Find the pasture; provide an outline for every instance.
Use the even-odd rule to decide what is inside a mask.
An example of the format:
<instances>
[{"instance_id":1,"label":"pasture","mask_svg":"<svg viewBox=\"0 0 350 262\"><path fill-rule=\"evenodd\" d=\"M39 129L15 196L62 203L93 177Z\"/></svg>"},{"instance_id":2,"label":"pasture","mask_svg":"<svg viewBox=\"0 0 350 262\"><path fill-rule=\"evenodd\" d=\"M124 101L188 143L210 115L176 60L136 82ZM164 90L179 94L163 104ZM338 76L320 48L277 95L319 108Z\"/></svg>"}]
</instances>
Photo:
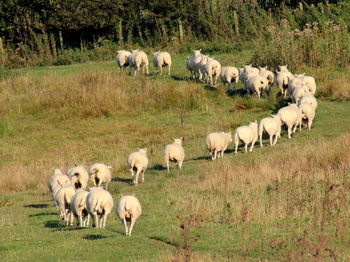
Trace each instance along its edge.
<instances>
[{"instance_id":1,"label":"pasture","mask_svg":"<svg viewBox=\"0 0 350 262\"><path fill-rule=\"evenodd\" d=\"M173 55L172 77L156 75L154 68L150 64L151 75L133 77L119 71L114 61L65 66L28 68L9 71L0 84L0 153L0 255L3 261L246 261L267 260L280 261L349 260L350 226L350 106L349 97L349 68L336 72L323 69L299 68L298 73L306 72L315 77L318 85L319 104L312 130L297 131L289 141L285 128L276 146L271 149L265 137L263 149L256 143L253 153L244 154L241 146L235 156L232 143L222 159L209 161L204 139L209 132L231 130L274 113L288 102L278 97L276 85L270 95L259 100L254 96L246 97L239 82L237 91L226 93L222 83L216 88L189 80L189 74L185 67L186 55ZM116 204L120 194L136 194L144 211L135 226L132 237L125 237L123 224L116 219L115 206L108 218L106 229L84 228L65 226L58 216L47 187L47 182L54 168L59 167L66 171L76 163L89 167L97 161L113 166L113 177L109 189ZM134 187L127 166L127 155L141 147L147 147L150 163L145 175L145 183ZM162 157L164 146L181 135L185 137L184 145L186 156L182 172L172 165L170 173L166 171ZM214 56L224 65L242 65L251 59L249 51L235 54L219 54Z\"/></svg>"}]
</instances>

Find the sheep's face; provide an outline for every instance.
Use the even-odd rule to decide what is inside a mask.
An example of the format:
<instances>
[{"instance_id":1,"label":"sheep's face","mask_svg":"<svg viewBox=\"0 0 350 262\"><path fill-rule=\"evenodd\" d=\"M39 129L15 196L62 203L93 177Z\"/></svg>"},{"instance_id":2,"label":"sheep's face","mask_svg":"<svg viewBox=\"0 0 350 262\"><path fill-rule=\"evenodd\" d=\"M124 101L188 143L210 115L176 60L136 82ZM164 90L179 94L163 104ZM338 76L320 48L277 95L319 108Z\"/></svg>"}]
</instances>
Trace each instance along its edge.
<instances>
[{"instance_id":1,"label":"sheep's face","mask_svg":"<svg viewBox=\"0 0 350 262\"><path fill-rule=\"evenodd\" d=\"M144 149L139 149L139 152L145 154L147 153L147 148L142 148Z\"/></svg>"},{"instance_id":2,"label":"sheep's face","mask_svg":"<svg viewBox=\"0 0 350 262\"><path fill-rule=\"evenodd\" d=\"M249 65L245 65L244 68L244 72L248 72L251 68L252 70L252 65L251 64Z\"/></svg>"},{"instance_id":3,"label":"sheep's face","mask_svg":"<svg viewBox=\"0 0 350 262\"><path fill-rule=\"evenodd\" d=\"M290 70L287 69L287 65L283 66L278 66L280 72L287 72Z\"/></svg>"},{"instance_id":4,"label":"sheep's face","mask_svg":"<svg viewBox=\"0 0 350 262\"><path fill-rule=\"evenodd\" d=\"M278 121L276 122L280 124L278 125L282 125L282 121L279 115L272 115L273 119L276 121Z\"/></svg>"},{"instance_id":5,"label":"sheep's face","mask_svg":"<svg viewBox=\"0 0 350 262\"><path fill-rule=\"evenodd\" d=\"M182 145L183 139L184 138L180 138L176 139L172 139L174 140L174 143L181 145Z\"/></svg>"},{"instance_id":6,"label":"sheep's face","mask_svg":"<svg viewBox=\"0 0 350 262\"><path fill-rule=\"evenodd\" d=\"M201 55L201 49L197 50L194 50L194 55L197 56Z\"/></svg>"}]
</instances>

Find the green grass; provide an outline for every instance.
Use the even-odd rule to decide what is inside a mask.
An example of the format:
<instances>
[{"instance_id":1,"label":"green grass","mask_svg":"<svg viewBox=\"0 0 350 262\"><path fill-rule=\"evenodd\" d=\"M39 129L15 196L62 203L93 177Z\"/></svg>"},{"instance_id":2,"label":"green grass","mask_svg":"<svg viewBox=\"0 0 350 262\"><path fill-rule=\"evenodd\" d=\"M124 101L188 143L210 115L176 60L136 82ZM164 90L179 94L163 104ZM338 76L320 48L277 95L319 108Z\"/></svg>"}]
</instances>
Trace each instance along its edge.
<instances>
[{"instance_id":1,"label":"green grass","mask_svg":"<svg viewBox=\"0 0 350 262\"><path fill-rule=\"evenodd\" d=\"M205 136L210 132L232 130L238 126L271 114L279 102L274 97L277 87L270 98L259 101L255 98L227 96L222 85L218 91L200 83L197 88L205 90L199 97L206 97L207 105L184 109L175 105L159 109L153 105L143 111L129 111L114 112L109 116L91 116L84 118L53 111L46 111L40 107L35 110L13 110L2 114L7 117L0 122L0 150L2 154L0 161L0 178L4 192L0 197L0 246L1 261L117 261L158 261L180 253L177 245L182 241L180 224L185 223L191 213L203 217L204 222L192 225L190 237L199 233L198 241L191 241L195 257L193 261L248 260L286 260L287 252L300 252L302 244L294 240L292 236L301 237L304 229L310 230L309 221L313 218L308 214L267 218L251 218L238 222L234 217L242 216L236 213L208 214L205 210L212 210L211 195L222 197L221 187L198 189L201 184L206 170L219 170L227 164L232 172L244 165L262 163L296 149L301 150L307 145L317 146L320 141L328 140L339 144L339 138L350 133L350 102L320 101L312 131L297 132L292 140L287 140L285 129L276 147L256 147L252 153L247 155L241 153L236 156L232 152L233 144L223 158L213 163L206 160ZM116 219L115 210L109 215L106 229L65 227L58 217L46 185L53 168L60 167L66 170L75 163L89 167L96 162L112 164L114 181L108 186L116 203L120 194L135 193L143 206L143 214L136 223L132 237L124 237L124 226ZM53 67L31 68L12 71L9 77L17 78L22 76L39 80L52 76L58 79L71 76L79 78L83 74L118 71L114 62ZM131 177L126 162L128 154L144 146L148 147L150 164L145 176L146 183L136 186L129 185ZM181 135L185 137L186 160L181 172L173 166L169 175L163 167L162 153L165 145ZM178 55L174 57L172 78L153 74L149 77L160 88L170 85L179 90L181 84L188 84L184 78L188 73L185 68L186 55ZM230 206L242 205L240 197L251 191L247 201L270 197L253 190L254 181L238 184L228 193ZM346 224L342 229L347 233L342 241L335 240L331 248L341 260L347 260L350 252L345 249L349 240L349 228ZM239 55L220 55L214 56L226 65L235 62L241 65L250 59ZM231 111L241 101L251 104L251 110ZM264 185L270 192L274 192L274 179L272 175ZM313 230L307 240L317 244L318 231ZM327 224L325 232L326 236L334 234L334 224ZM134 78L127 75L126 80L128 88L133 88ZM259 180L260 169L254 167L257 173L256 180ZM281 205L288 202L281 195ZM314 175L311 170L308 174L311 180ZM275 238L278 244L271 243ZM25 95L19 91L18 96ZM339 220L345 218L339 215Z\"/></svg>"}]
</instances>

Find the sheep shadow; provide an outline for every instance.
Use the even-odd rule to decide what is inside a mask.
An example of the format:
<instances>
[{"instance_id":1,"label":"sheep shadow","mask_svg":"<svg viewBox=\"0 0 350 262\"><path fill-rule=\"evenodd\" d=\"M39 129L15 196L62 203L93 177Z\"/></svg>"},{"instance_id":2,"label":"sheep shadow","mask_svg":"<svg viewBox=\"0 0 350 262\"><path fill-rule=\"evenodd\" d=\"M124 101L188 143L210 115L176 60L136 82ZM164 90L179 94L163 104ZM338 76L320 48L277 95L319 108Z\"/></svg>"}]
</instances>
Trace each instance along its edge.
<instances>
[{"instance_id":1,"label":"sheep shadow","mask_svg":"<svg viewBox=\"0 0 350 262\"><path fill-rule=\"evenodd\" d=\"M63 225L61 225L60 221L54 220L48 220L50 221L46 221L45 226L45 228L57 228L55 229L59 228L59 229L63 227Z\"/></svg>"},{"instance_id":2,"label":"sheep shadow","mask_svg":"<svg viewBox=\"0 0 350 262\"><path fill-rule=\"evenodd\" d=\"M48 206L48 204L30 204L28 205L24 205L24 207L29 208L47 208Z\"/></svg>"},{"instance_id":3,"label":"sheep shadow","mask_svg":"<svg viewBox=\"0 0 350 262\"><path fill-rule=\"evenodd\" d=\"M199 156L201 157L196 157L189 160L193 161L204 160L208 160L208 161L212 158L209 156Z\"/></svg>"},{"instance_id":4,"label":"sheep shadow","mask_svg":"<svg viewBox=\"0 0 350 262\"><path fill-rule=\"evenodd\" d=\"M162 239L161 237L151 236L153 237L149 237L149 239L165 243L165 244L170 245L176 247L178 247L178 244L173 242L168 239Z\"/></svg>"},{"instance_id":5,"label":"sheep shadow","mask_svg":"<svg viewBox=\"0 0 350 262\"><path fill-rule=\"evenodd\" d=\"M175 76L171 76L172 79L176 81L185 81L192 80L187 77Z\"/></svg>"},{"instance_id":6,"label":"sheep shadow","mask_svg":"<svg viewBox=\"0 0 350 262\"><path fill-rule=\"evenodd\" d=\"M87 235L83 237L83 239L88 240L97 240L107 238L106 236L100 235Z\"/></svg>"},{"instance_id":7,"label":"sheep shadow","mask_svg":"<svg viewBox=\"0 0 350 262\"><path fill-rule=\"evenodd\" d=\"M242 88L238 89L238 88L234 89L230 89L232 90L227 89L226 92L227 96L231 97L235 97L240 96L238 97L243 97L247 95L247 92Z\"/></svg>"},{"instance_id":8,"label":"sheep shadow","mask_svg":"<svg viewBox=\"0 0 350 262\"><path fill-rule=\"evenodd\" d=\"M160 164L157 164L152 167L148 169L150 170L157 171L161 171L166 170L168 169Z\"/></svg>"},{"instance_id":9,"label":"sheep shadow","mask_svg":"<svg viewBox=\"0 0 350 262\"><path fill-rule=\"evenodd\" d=\"M57 213L51 212L47 213L42 213L32 214L27 217L33 217L44 216L57 215Z\"/></svg>"},{"instance_id":10,"label":"sheep shadow","mask_svg":"<svg viewBox=\"0 0 350 262\"><path fill-rule=\"evenodd\" d=\"M204 88L205 90L210 91L217 91L218 89L218 87L216 87L209 85L205 85Z\"/></svg>"},{"instance_id":11,"label":"sheep shadow","mask_svg":"<svg viewBox=\"0 0 350 262\"><path fill-rule=\"evenodd\" d=\"M125 178L116 177L112 178L112 181L116 182L120 182L128 184L131 184L129 185L133 184L133 179L131 178Z\"/></svg>"}]
</instances>

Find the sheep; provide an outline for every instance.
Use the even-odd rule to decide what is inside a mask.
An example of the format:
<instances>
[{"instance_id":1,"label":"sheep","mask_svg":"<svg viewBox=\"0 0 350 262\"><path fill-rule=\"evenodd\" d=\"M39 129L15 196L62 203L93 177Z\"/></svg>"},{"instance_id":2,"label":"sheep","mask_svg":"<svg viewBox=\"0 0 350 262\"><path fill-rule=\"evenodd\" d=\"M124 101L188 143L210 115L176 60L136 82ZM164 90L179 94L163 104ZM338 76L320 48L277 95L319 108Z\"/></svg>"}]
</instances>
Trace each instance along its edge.
<instances>
[{"instance_id":1,"label":"sheep","mask_svg":"<svg viewBox=\"0 0 350 262\"><path fill-rule=\"evenodd\" d=\"M270 90L274 82L274 76L273 72L272 72L268 70L267 71L267 66L263 67L259 67L259 74L267 79L268 81L267 91L270 92Z\"/></svg>"},{"instance_id":2,"label":"sheep","mask_svg":"<svg viewBox=\"0 0 350 262\"><path fill-rule=\"evenodd\" d=\"M298 87L293 90L292 100L294 104L295 103L298 104L300 99L304 96L304 95L309 94L309 90L306 88L304 87L306 86L300 86L302 87Z\"/></svg>"},{"instance_id":3,"label":"sheep","mask_svg":"<svg viewBox=\"0 0 350 262\"><path fill-rule=\"evenodd\" d=\"M253 65L246 65L242 68L244 69L240 69L240 77L242 82L246 85L246 83L248 76L257 75L259 74L259 69L254 67L251 66Z\"/></svg>"},{"instance_id":4,"label":"sheep","mask_svg":"<svg viewBox=\"0 0 350 262\"><path fill-rule=\"evenodd\" d=\"M126 236L131 236L132 231L135 223L138 218L141 215L142 211L141 205L138 199L133 195L124 195L126 196L121 195L121 199L119 201L117 205L117 209L116 210L117 216L125 226L125 232ZM130 221L130 227L126 224Z\"/></svg>"},{"instance_id":5,"label":"sheep","mask_svg":"<svg viewBox=\"0 0 350 262\"><path fill-rule=\"evenodd\" d=\"M66 223L66 225L72 225L73 223L73 218L70 205L72 198L75 194L76 193L76 189L72 186L65 186L60 189L57 192L55 196L55 202L57 203L59 211L60 216Z\"/></svg>"},{"instance_id":6,"label":"sheep","mask_svg":"<svg viewBox=\"0 0 350 262\"><path fill-rule=\"evenodd\" d=\"M118 55L117 54L116 61L117 63L120 68L121 71L123 71L123 69L129 66L129 63L128 58L131 54L131 52L124 50L121 50L117 51Z\"/></svg>"},{"instance_id":7,"label":"sheep","mask_svg":"<svg viewBox=\"0 0 350 262\"><path fill-rule=\"evenodd\" d=\"M88 191L82 190L79 189L76 193L71 199L70 208L75 218L79 221L78 224L81 227L88 227L89 225L90 216L87 211L86 202L87 196L89 193Z\"/></svg>"},{"instance_id":8,"label":"sheep","mask_svg":"<svg viewBox=\"0 0 350 262\"><path fill-rule=\"evenodd\" d=\"M289 66L287 65L282 66L284 65L280 66L278 66L279 72L289 72L289 69L287 67Z\"/></svg>"},{"instance_id":9,"label":"sheep","mask_svg":"<svg viewBox=\"0 0 350 262\"><path fill-rule=\"evenodd\" d=\"M199 82L200 80L207 81L208 77L206 67L206 65L211 58L208 58L210 57L206 55L202 55L200 60L196 67L196 70L198 77Z\"/></svg>"},{"instance_id":10,"label":"sheep","mask_svg":"<svg viewBox=\"0 0 350 262\"><path fill-rule=\"evenodd\" d=\"M255 122L251 122L248 126L242 126L237 128L235 134L234 138L235 144L235 154L237 154L238 146L240 141L243 141L245 144L245 152L247 153L248 144L251 143L251 146L249 152L252 152L254 145L258 138L258 125L256 119Z\"/></svg>"},{"instance_id":11,"label":"sheep","mask_svg":"<svg viewBox=\"0 0 350 262\"><path fill-rule=\"evenodd\" d=\"M142 182L144 182L144 174L147 168L148 164L147 152L147 148L142 148L144 149L139 149L139 151L131 153L128 158L128 161L129 169L133 178L133 183L137 185L138 183L138 179L140 172L142 175ZM136 176L134 176L134 171L136 171Z\"/></svg>"},{"instance_id":12,"label":"sheep","mask_svg":"<svg viewBox=\"0 0 350 262\"><path fill-rule=\"evenodd\" d=\"M308 93L310 93L314 95L316 89L316 85L313 77L307 77L303 74L296 74L294 78L290 79L290 80L288 83L288 92L290 97L292 96L295 90L296 89L301 87L308 91Z\"/></svg>"},{"instance_id":13,"label":"sheep","mask_svg":"<svg viewBox=\"0 0 350 262\"><path fill-rule=\"evenodd\" d=\"M299 125L300 128L301 122L301 112L297 106L296 104L289 104L291 105L281 108L277 113L277 115L279 115L281 119L282 123L284 123L288 128L288 138L291 139L291 134L295 132L298 125ZM294 126L294 130L293 128Z\"/></svg>"},{"instance_id":14,"label":"sheep","mask_svg":"<svg viewBox=\"0 0 350 262\"><path fill-rule=\"evenodd\" d=\"M207 83L213 86L215 86L218 78L220 76L221 70L221 65L217 60L213 59L209 59L205 67L206 69L207 77L208 75Z\"/></svg>"},{"instance_id":15,"label":"sheep","mask_svg":"<svg viewBox=\"0 0 350 262\"><path fill-rule=\"evenodd\" d=\"M201 51L201 49L197 50L194 50L194 55L187 57L187 62L186 66L189 71L190 71L192 78L195 78L196 76L198 64L199 64L202 58Z\"/></svg>"},{"instance_id":16,"label":"sheep","mask_svg":"<svg viewBox=\"0 0 350 262\"><path fill-rule=\"evenodd\" d=\"M184 140L184 138L182 137L177 139L172 139L175 141L171 144L169 144L165 147L164 156L164 160L167 166L168 173L169 171L169 162L176 162L180 171L182 168L182 166L185 156L184 148L182 147L182 143Z\"/></svg>"},{"instance_id":17,"label":"sheep","mask_svg":"<svg viewBox=\"0 0 350 262\"><path fill-rule=\"evenodd\" d=\"M298 106L301 107L299 106L303 104L307 104L311 105L316 111L318 104L317 99L311 94L307 94L303 96L299 101Z\"/></svg>"},{"instance_id":18,"label":"sheep","mask_svg":"<svg viewBox=\"0 0 350 262\"><path fill-rule=\"evenodd\" d=\"M244 68L238 68L239 74L239 79L243 84L245 81L245 79Z\"/></svg>"},{"instance_id":19,"label":"sheep","mask_svg":"<svg viewBox=\"0 0 350 262\"><path fill-rule=\"evenodd\" d=\"M288 84L293 78L294 80L294 75L290 72L287 70L288 71L283 70L285 71L279 71L281 72L276 71L276 79L275 77L277 87L280 89L281 94L285 99L287 96Z\"/></svg>"},{"instance_id":20,"label":"sheep","mask_svg":"<svg viewBox=\"0 0 350 262\"><path fill-rule=\"evenodd\" d=\"M206 144L209 151L211 155L211 160L215 160L217 156L218 151L219 152L218 157L219 159L220 155L220 151L223 158L224 152L232 141L232 137L231 132L226 133L222 132L218 132L216 133L209 133L206 139Z\"/></svg>"},{"instance_id":21,"label":"sheep","mask_svg":"<svg viewBox=\"0 0 350 262\"><path fill-rule=\"evenodd\" d=\"M160 75L162 75L163 69L161 68L168 66L168 74L170 77L170 73L172 62L170 54L167 52L155 52L157 53L153 53L154 57L153 59L153 63L154 67L158 68L159 66L160 70Z\"/></svg>"},{"instance_id":22,"label":"sheep","mask_svg":"<svg viewBox=\"0 0 350 262\"><path fill-rule=\"evenodd\" d=\"M70 179L72 185L77 189L86 189L89 179L89 175L86 169L82 166L75 166L68 171L68 174L67 174Z\"/></svg>"},{"instance_id":23,"label":"sheep","mask_svg":"<svg viewBox=\"0 0 350 262\"><path fill-rule=\"evenodd\" d=\"M222 67L220 76L222 81L224 84L228 84L228 88L229 90L232 89L232 85L231 87L232 81L235 90L239 79L239 70L235 67Z\"/></svg>"},{"instance_id":24,"label":"sheep","mask_svg":"<svg viewBox=\"0 0 350 262\"><path fill-rule=\"evenodd\" d=\"M111 211L113 207L114 202L113 201L112 195L107 191L100 187L93 187L89 189L91 190L87 196L86 201L87 210L93 221L93 225L97 228L105 228L106 224L106 220L108 215Z\"/></svg>"},{"instance_id":25,"label":"sheep","mask_svg":"<svg viewBox=\"0 0 350 262\"><path fill-rule=\"evenodd\" d=\"M315 116L315 108L310 104L308 104L304 103L299 106L299 108L301 111L302 119L308 120L307 121L307 126L308 130L311 130L311 125L312 127L313 120Z\"/></svg>"},{"instance_id":26,"label":"sheep","mask_svg":"<svg viewBox=\"0 0 350 262\"><path fill-rule=\"evenodd\" d=\"M92 180L94 184L94 186L100 187L102 183L106 183L105 188L107 191L108 185L108 184L111 180L112 176L111 174L111 170L109 170L113 167L100 163L96 163L91 167L89 173L91 182Z\"/></svg>"},{"instance_id":27,"label":"sheep","mask_svg":"<svg viewBox=\"0 0 350 262\"><path fill-rule=\"evenodd\" d=\"M62 186L69 185L71 184L68 176L62 173L61 169L56 169L55 168L54 173L52 177L51 176L48 182L48 186L51 193L53 192L54 188L55 188L60 185Z\"/></svg>"},{"instance_id":28,"label":"sheep","mask_svg":"<svg viewBox=\"0 0 350 262\"><path fill-rule=\"evenodd\" d=\"M256 92L258 98L260 99L263 92L267 89L268 85L268 80L264 77L254 73L252 73L253 75L249 72L247 73L246 74L247 78L246 79L246 88L248 96L250 93L250 91L255 92Z\"/></svg>"},{"instance_id":29,"label":"sheep","mask_svg":"<svg viewBox=\"0 0 350 262\"><path fill-rule=\"evenodd\" d=\"M148 67L149 63L148 58L145 52L137 50L132 50L132 52L128 59L130 71L130 75L132 71L132 67L134 70L134 76L136 76L137 71L139 71L142 66L143 73L146 67L146 72L147 76L149 74L149 70Z\"/></svg>"},{"instance_id":30,"label":"sheep","mask_svg":"<svg viewBox=\"0 0 350 262\"><path fill-rule=\"evenodd\" d=\"M259 126L259 130L260 146L263 147L262 140L263 133L264 131L268 133L270 141L270 146L274 146L277 142L277 140L281 135L281 126L282 124L280 116L276 115L270 115L273 117L268 117L261 120ZM274 143L273 140L273 136L275 136Z\"/></svg>"},{"instance_id":31,"label":"sheep","mask_svg":"<svg viewBox=\"0 0 350 262\"><path fill-rule=\"evenodd\" d=\"M316 85L315 78L311 76L305 76L305 74L301 74L296 76L301 80L303 84L309 91L312 95L314 95L316 91Z\"/></svg>"}]
</instances>

